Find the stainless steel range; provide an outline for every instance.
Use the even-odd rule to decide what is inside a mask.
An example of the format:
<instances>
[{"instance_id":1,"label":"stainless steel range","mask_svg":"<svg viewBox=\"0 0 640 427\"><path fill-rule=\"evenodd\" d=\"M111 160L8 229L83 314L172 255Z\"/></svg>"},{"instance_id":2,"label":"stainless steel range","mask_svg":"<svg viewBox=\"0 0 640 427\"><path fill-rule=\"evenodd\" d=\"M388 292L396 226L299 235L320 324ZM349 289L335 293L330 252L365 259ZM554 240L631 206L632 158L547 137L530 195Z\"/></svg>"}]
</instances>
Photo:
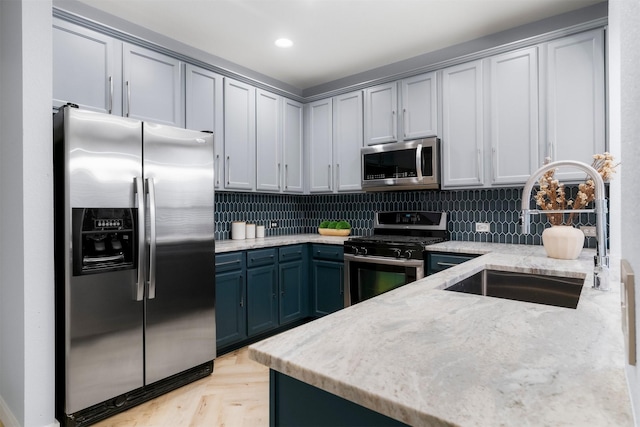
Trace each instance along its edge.
<instances>
[{"instance_id":1,"label":"stainless steel range","mask_svg":"<svg viewBox=\"0 0 640 427\"><path fill-rule=\"evenodd\" d=\"M424 277L424 258L425 246L448 240L447 217L446 212L412 211L402 211L400 212L376 212L373 235L364 237L352 237L344 243L345 279L345 306L351 305L420 279Z\"/></svg>"}]
</instances>

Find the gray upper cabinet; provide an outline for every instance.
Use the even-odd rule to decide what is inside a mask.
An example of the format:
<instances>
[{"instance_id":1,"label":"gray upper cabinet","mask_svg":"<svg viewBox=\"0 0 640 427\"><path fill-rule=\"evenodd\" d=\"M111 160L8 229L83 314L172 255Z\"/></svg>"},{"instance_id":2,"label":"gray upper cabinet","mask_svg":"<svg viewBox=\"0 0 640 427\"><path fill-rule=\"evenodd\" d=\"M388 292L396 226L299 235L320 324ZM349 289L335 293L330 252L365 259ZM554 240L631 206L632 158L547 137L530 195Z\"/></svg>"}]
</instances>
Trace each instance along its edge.
<instances>
[{"instance_id":1,"label":"gray upper cabinet","mask_svg":"<svg viewBox=\"0 0 640 427\"><path fill-rule=\"evenodd\" d=\"M491 176L487 181L494 185L523 184L538 167L538 148L539 144L538 129L538 47L532 47L489 58L489 87L487 91L490 104L488 119L490 150L489 172Z\"/></svg>"},{"instance_id":2,"label":"gray upper cabinet","mask_svg":"<svg viewBox=\"0 0 640 427\"><path fill-rule=\"evenodd\" d=\"M594 30L555 40L544 45L546 63L544 67L544 76L546 112L546 141L545 154L553 160L576 160L591 164L593 154L602 152L606 150L605 127L605 76L604 53L604 30ZM555 176L562 180L580 180L584 178L584 174L572 169L561 169Z\"/></svg>"},{"instance_id":3,"label":"gray upper cabinet","mask_svg":"<svg viewBox=\"0 0 640 427\"><path fill-rule=\"evenodd\" d=\"M308 191L312 193L319 192L331 192L333 188L332 170L333 166L332 149L333 128L332 119L333 114L332 109L333 103L331 98L317 101L305 105L305 116L304 123L305 129L306 159L306 167L308 183Z\"/></svg>"},{"instance_id":4,"label":"gray upper cabinet","mask_svg":"<svg viewBox=\"0 0 640 427\"><path fill-rule=\"evenodd\" d=\"M304 192L303 157L303 105L298 102L284 98L283 103L283 150L284 168L283 172L284 186L284 191L290 193L300 193Z\"/></svg>"},{"instance_id":5,"label":"gray upper cabinet","mask_svg":"<svg viewBox=\"0 0 640 427\"><path fill-rule=\"evenodd\" d=\"M260 191L299 193L303 192L302 169L303 160L302 139L302 121L303 109L302 104L282 97L263 90L257 89L256 95L256 188Z\"/></svg>"},{"instance_id":6,"label":"gray upper cabinet","mask_svg":"<svg viewBox=\"0 0 640 427\"><path fill-rule=\"evenodd\" d=\"M361 149L363 145L363 99L362 90L350 93L337 96L333 98L333 153L335 178L334 190L339 191L361 191Z\"/></svg>"},{"instance_id":7,"label":"gray upper cabinet","mask_svg":"<svg viewBox=\"0 0 640 427\"><path fill-rule=\"evenodd\" d=\"M185 100L186 106L185 125L188 129L214 132L214 157L215 189L223 187L224 169L222 171L224 154L223 99L223 76L190 64L186 64L185 77Z\"/></svg>"},{"instance_id":8,"label":"gray upper cabinet","mask_svg":"<svg viewBox=\"0 0 640 427\"><path fill-rule=\"evenodd\" d=\"M272 191L279 192L282 188L281 178L282 162L281 158L282 154L281 144L282 146L282 97L263 90L258 89L256 92L256 166L257 190L262 191Z\"/></svg>"},{"instance_id":9,"label":"gray upper cabinet","mask_svg":"<svg viewBox=\"0 0 640 427\"><path fill-rule=\"evenodd\" d=\"M438 135L437 124L437 94L436 73L432 72L404 79L399 82L401 90L401 107L398 117L399 121L398 126L403 140L411 140Z\"/></svg>"},{"instance_id":10,"label":"gray upper cabinet","mask_svg":"<svg viewBox=\"0 0 640 427\"><path fill-rule=\"evenodd\" d=\"M178 60L145 48L123 42L123 77L124 83L123 92L125 116L184 128L184 103L182 81L182 63Z\"/></svg>"},{"instance_id":11,"label":"gray upper cabinet","mask_svg":"<svg viewBox=\"0 0 640 427\"><path fill-rule=\"evenodd\" d=\"M225 160L224 165L225 177L224 188L236 190L255 190L255 176L256 164L255 160L256 144L256 102L256 89L252 86L232 79L224 78L224 146Z\"/></svg>"},{"instance_id":12,"label":"gray upper cabinet","mask_svg":"<svg viewBox=\"0 0 640 427\"><path fill-rule=\"evenodd\" d=\"M120 89L122 84L120 68L122 43L108 36L62 20L54 17L53 22L53 107L57 108L69 102L77 104L80 108L110 114L121 115L121 104Z\"/></svg>"},{"instance_id":13,"label":"gray upper cabinet","mask_svg":"<svg viewBox=\"0 0 640 427\"><path fill-rule=\"evenodd\" d=\"M390 83L369 88L364 90L365 103L364 108L365 123L364 136L367 145L393 142L397 141L397 82Z\"/></svg>"},{"instance_id":14,"label":"gray upper cabinet","mask_svg":"<svg viewBox=\"0 0 640 427\"><path fill-rule=\"evenodd\" d=\"M484 137L483 132L484 126L483 85L482 60L471 62L451 67L443 70L443 95L442 164L443 178L442 183L443 187L483 186L484 182Z\"/></svg>"},{"instance_id":15,"label":"gray upper cabinet","mask_svg":"<svg viewBox=\"0 0 640 427\"><path fill-rule=\"evenodd\" d=\"M364 94L364 139L367 145L415 139L431 136L438 135L437 124L437 90L436 73L432 72L415 76L398 81L365 89Z\"/></svg>"}]
</instances>

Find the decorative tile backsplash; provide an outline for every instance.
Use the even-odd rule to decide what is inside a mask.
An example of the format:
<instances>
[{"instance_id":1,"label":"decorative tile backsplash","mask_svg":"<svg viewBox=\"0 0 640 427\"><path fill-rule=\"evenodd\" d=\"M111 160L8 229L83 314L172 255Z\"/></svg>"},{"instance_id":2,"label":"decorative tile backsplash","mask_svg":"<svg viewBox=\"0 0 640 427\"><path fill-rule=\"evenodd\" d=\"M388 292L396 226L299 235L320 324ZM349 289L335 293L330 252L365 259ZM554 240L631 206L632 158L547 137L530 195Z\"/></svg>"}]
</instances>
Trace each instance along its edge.
<instances>
[{"instance_id":1,"label":"decorative tile backsplash","mask_svg":"<svg viewBox=\"0 0 640 427\"><path fill-rule=\"evenodd\" d=\"M370 193L305 195L292 195L216 192L215 197L215 212L216 240L230 239L231 221L244 221L265 226L266 236L306 233L315 233L321 220L344 219L352 224L352 235L370 235L373 229L374 211L421 210L446 211L449 215L450 240L530 244L541 245L541 232L549 225L545 215L532 216L531 235L521 235L519 223L522 188L498 188L500 189L410 191ZM574 225L595 225L595 213L580 214ZM490 224L490 233L475 232L475 222L486 222ZM596 244L595 238L587 237L585 246L594 248ZM577 186L566 188L573 196L577 191ZM278 228L270 228L271 222L278 222Z\"/></svg>"}]
</instances>

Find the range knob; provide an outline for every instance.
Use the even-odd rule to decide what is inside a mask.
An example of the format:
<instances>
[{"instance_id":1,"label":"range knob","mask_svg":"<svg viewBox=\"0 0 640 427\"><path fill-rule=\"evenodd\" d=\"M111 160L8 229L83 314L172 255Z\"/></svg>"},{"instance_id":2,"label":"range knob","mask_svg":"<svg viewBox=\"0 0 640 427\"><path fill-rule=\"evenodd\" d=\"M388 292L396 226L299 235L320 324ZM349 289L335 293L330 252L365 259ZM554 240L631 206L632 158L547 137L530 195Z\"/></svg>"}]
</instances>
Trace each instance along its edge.
<instances>
[{"instance_id":1,"label":"range knob","mask_svg":"<svg viewBox=\"0 0 640 427\"><path fill-rule=\"evenodd\" d=\"M396 258L400 258L401 256L401 249L397 248L391 248L391 250L394 254Z\"/></svg>"},{"instance_id":2,"label":"range knob","mask_svg":"<svg viewBox=\"0 0 640 427\"><path fill-rule=\"evenodd\" d=\"M366 247L360 247L360 251L362 255L367 255L368 251Z\"/></svg>"},{"instance_id":3,"label":"range knob","mask_svg":"<svg viewBox=\"0 0 640 427\"><path fill-rule=\"evenodd\" d=\"M413 254L414 250L410 249L406 250L405 249L404 257L407 259L411 259Z\"/></svg>"}]
</instances>

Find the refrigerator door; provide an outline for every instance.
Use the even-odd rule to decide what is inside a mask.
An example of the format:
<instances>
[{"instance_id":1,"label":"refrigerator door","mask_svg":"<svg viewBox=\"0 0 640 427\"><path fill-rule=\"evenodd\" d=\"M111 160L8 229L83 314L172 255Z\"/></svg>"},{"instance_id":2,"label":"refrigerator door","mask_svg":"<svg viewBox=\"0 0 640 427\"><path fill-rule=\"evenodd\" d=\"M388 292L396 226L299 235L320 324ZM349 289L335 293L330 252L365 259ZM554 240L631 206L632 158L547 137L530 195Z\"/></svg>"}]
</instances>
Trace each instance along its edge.
<instances>
[{"instance_id":1,"label":"refrigerator door","mask_svg":"<svg viewBox=\"0 0 640 427\"><path fill-rule=\"evenodd\" d=\"M56 187L56 221L65 221L59 227L63 232L57 245L56 263L63 262L60 271L64 270L63 283L56 284L57 299L64 309L64 318L59 319L60 326L57 346L65 349L57 356L64 359L65 396L64 411L69 414L143 386L143 301L136 300L137 274L134 263L117 271L93 271L89 274L73 272L74 245L78 245L85 233L77 220L77 213L84 210L74 208L110 208L94 210L107 213L118 210L113 208L131 208L135 213L137 205L134 178L141 177L142 167L141 122L72 108L65 108L55 120L54 135L57 175L64 188Z\"/></svg>"},{"instance_id":2,"label":"refrigerator door","mask_svg":"<svg viewBox=\"0 0 640 427\"><path fill-rule=\"evenodd\" d=\"M144 176L147 195L147 225L149 264L145 310L145 383L149 384L215 359L215 290L214 205L213 135L204 133L145 122L143 128Z\"/></svg>"}]
</instances>

